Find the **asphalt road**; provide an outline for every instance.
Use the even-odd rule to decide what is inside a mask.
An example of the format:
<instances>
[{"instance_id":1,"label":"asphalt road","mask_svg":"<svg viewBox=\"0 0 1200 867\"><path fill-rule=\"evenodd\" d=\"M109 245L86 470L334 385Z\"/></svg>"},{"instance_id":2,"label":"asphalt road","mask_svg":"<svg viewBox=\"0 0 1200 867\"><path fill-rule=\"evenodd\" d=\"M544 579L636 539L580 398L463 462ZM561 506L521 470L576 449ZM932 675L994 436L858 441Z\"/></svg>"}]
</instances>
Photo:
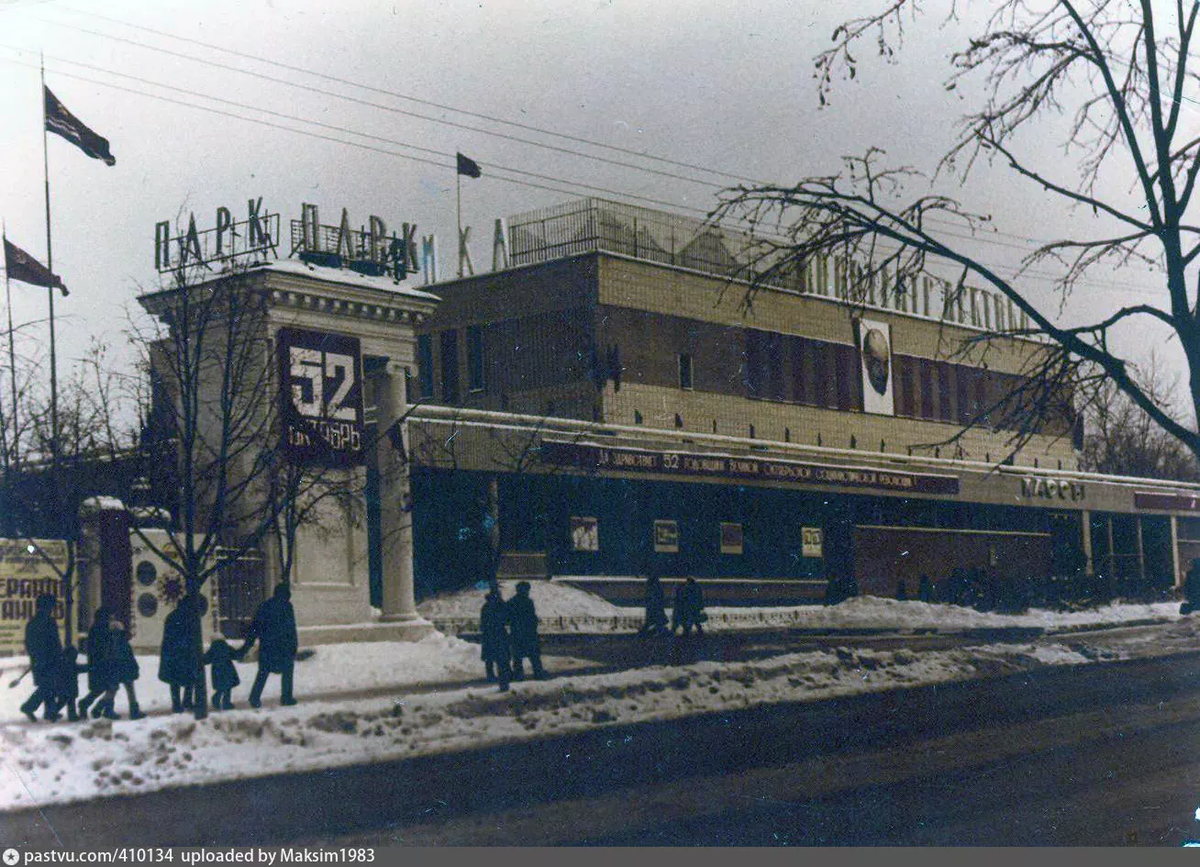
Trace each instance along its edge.
<instances>
[{"instance_id":1,"label":"asphalt road","mask_svg":"<svg viewBox=\"0 0 1200 867\"><path fill-rule=\"evenodd\" d=\"M1200 832L1193 818L1200 794L1200 653L1145 661L1049 669L969 683L919 688L816 703L758 707L659 724L608 727L570 736L506 745L498 748L98 801L0 817L0 839L38 846L67 845L260 844L301 841L344 844L545 845L1022 844L1173 845Z\"/></svg>"}]
</instances>

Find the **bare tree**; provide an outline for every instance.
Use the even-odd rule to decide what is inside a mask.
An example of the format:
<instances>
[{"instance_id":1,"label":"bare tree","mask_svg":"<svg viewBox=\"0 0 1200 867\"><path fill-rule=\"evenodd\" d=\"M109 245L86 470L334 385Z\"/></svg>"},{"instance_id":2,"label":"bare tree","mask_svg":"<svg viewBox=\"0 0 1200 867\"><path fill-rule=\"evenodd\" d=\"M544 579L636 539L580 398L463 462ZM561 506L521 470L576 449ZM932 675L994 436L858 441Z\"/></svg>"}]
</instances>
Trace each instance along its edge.
<instances>
[{"instance_id":1,"label":"bare tree","mask_svg":"<svg viewBox=\"0 0 1200 867\"><path fill-rule=\"evenodd\" d=\"M1082 450L1083 469L1100 473L1193 482L1200 481L1200 465L1195 457L1181 442L1164 431L1124 393L1111 383L1103 383L1095 392L1092 401L1084 409L1087 431ZM1146 365L1138 369L1137 376L1140 388L1169 412L1174 412L1177 401L1173 398L1176 383L1164 374L1156 356L1152 355Z\"/></svg>"},{"instance_id":2,"label":"bare tree","mask_svg":"<svg viewBox=\"0 0 1200 867\"><path fill-rule=\"evenodd\" d=\"M1200 226L1188 218L1200 171L1200 140L1185 121L1184 104L1200 99L1200 78L1189 66L1200 2L1174 3L1050 0L1043 4L998 0L976 36L951 56L946 88L980 93L980 103L962 117L956 140L939 161L928 192L914 196L908 188L927 179L913 168L886 165L886 153L874 147L846 161L840 173L807 178L793 185L744 185L726 191L712 216L717 220L748 219L756 235L751 257L752 287L770 284L820 256L838 257L859 300L875 285L888 294L911 292L932 263L953 267L958 275L951 301L976 282L1003 294L1029 325L1004 330L1043 339L1045 350L1035 353L1025 374L1039 394L1025 394L1017 404L1043 412L1073 389L1087 394L1101 387L1115 387L1161 428L1200 456L1200 434L1194 421L1200 398ZM1005 277L976 257L953 229L977 231L989 224L989 216L935 190L938 178L976 179L983 164L998 162L1053 201L1093 214L1091 234L1047 239L1028 255L1016 276ZM1144 263L1163 273L1164 298L1125 305L1076 326L1059 325L1056 311L1039 305L1026 283L1028 267L1051 262L1062 270L1056 285L1064 298L1097 268ZM849 20L834 31L832 46L815 57L819 99L824 106L838 76L855 76L859 47L872 47L887 60L895 55L907 27L925 15L918 0L889 0L877 13ZM1119 329L1150 322L1165 328L1181 343L1188 364L1189 423L1181 422L1138 381L1130 360L1110 340ZM1072 117L1063 134L1067 160L1041 167L1023 146L1054 133L1059 115ZM1112 177L1132 178L1132 189L1125 195L1109 193L1105 181ZM1064 176L1062 166L1074 160L1074 174Z\"/></svg>"}]
</instances>

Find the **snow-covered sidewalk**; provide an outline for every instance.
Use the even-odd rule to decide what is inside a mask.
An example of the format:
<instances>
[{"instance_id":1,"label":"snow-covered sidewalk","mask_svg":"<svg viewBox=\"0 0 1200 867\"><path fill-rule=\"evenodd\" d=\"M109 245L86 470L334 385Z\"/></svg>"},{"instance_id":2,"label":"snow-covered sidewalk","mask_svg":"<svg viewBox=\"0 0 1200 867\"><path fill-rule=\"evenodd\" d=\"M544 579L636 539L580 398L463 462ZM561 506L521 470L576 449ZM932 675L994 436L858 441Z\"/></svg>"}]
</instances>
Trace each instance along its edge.
<instances>
[{"instance_id":1,"label":"snow-covered sidewalk","mask_svg":"<svg viewBox=\"0 0 1200 867\"><path fill-rule=\"evenodd\" d=\"M806 701L1007 673L1049 665L1070 665L1194 650L1200 647L1200 618L1180 618L1176 604L1122 605L1071 613L1035 611L1014 617L945 606L866 598L831 607L763 610L771 616L804 618L803 625L816 629L932 629L1039 628L1049 633L1089 626L1161 621L1153 628L1110 634L1062 635L1022 644L992 644L944 650L878 651L835 647L746 662L658 666L614 673L569 675L591 664L581 660L547 657L554 681L517 683L509 694L488 686L455 686L481 675L478 646L440 634L415 643L364 643L320 646L296 667L301 696L344 695L342 699L306 700L294 708L245 709L245 694L254 666L239 665L243 685L233 695L242 709L214 714L201 723L180 715L156 715L143 720L49 725L24 723L17 708L29 688L4 688L25 662L19 658L0 659L0 810L248 777L408 757L565 733L593 726L679 718L685 715L780 702ZM157 657L140 657L139 693L146 710L169 708L167 688L157 680ZM477 600L464 595L441 605L474 605ZM538 609L553 616L557 600ZM272 682L265 697L273 699L279 686Z\"/></svg>"}]
</instances>

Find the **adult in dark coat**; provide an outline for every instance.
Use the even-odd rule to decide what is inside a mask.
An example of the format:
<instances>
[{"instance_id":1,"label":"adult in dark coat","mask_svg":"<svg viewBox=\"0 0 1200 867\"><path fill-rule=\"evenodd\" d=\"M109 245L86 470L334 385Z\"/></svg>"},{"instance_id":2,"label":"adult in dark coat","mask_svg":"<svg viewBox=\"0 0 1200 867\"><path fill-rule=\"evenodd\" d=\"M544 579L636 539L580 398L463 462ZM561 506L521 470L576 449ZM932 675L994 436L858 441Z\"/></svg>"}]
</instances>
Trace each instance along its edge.
<instances>
[{"instance_id":1,"label":"adult in dark coat","mask_svg":"<svg viewBox=\"0 0 1200 867\"><path fill-rule=\"evenodd\" d=\"M30 668L35 688L34 692L21 706L21 711L32 721L36 721L36 712L40 706L44 706L44 718L49 721L58 719L58 708L55 698L57 673L61 661L62 647L54 615L55 596L43 593L35 601L35 613L25 627L25 648L30 660Z\"/></svg>"},{"instance_id":2,"label":"adult in dark coat","mask_svg":"<svg viewBox=\"0 0 1200 867\"><path fill-rule=\"evenodd\" d=\"M88 694L79 702L79 714L84 717L92 703L103 696L93 713L94 718L108 710L108 715L112 715L111 707L106 707L108 698L115 695L118 682L113 678L110 628L111 614L108 608L101 606L95 612L92 626L86 638L85 646L88 662Z\"/></svg>"},{"instance_id":3,"label":"adult in dark coat","mask_svg":"<svg viewBox=\"0 0 1200 867\"><path fill-rule=\"evenodd\" d=\"M296 705L293 693L293 681L294 661L298 645L298 639L294 610L290 600L290 583L284 582L277 586L273 596L260 605L249 628L244 645L237 652L238 658L242 658L256 640L260 642L260 648L257 674L250 693L249 704L256 708L261 706L261 694L271 673L281 674L281 705Z\"/></svg>"},{"instance_id":4,"label":"adult in dark coat","mask_svg":"<svg viewBox=\"0 0 1200 867\"><path fill-rule=\"evenodd\" d=\"M703 635L702 623L708 619L704 611L704 602L701 588L694 578L689 577L684 584L680 585L676 591L672 619L672 631L682 627L684 637L688 636L694 625L698 635Z\"/></svg>"},{"instance_id":5,"label":"adult in dark coat","mask_svg":"<svg viewBox=\"0 0 1200 867\"><path fill-rule=\"evenodd\" d=\"M922 574L919 579L918 592L918 597L921 602L930 603L934 601L933 596L934 596L933 585L930 578L927 574Z\"/></svg>"},{"instance_id":6,"label":"adult in dark coat","mask_svg":"<svg viewBox=\"0 0 1200 867\"><path fill-rule=\"evenodd\" d=\"M202 661L211 667L211 675L213 692L212 707L217 710L232 709L231 690L240 684L240 679L233 661L236 655L232 647L222 639L213 640Z\"/></svg>"},{"instance_id":7,"label":"adult in dark coat","mask_svg":"<svg viewBox=\"0 0 1200 867\"><path fill-rule=\"evenodd\" d=\"M140 674L140 669L133 651L123 624L113 620L110 637L112 675L116 683L124 687L128 701L130 718L134 720L142 718L146 715L141 712L134 685ZM116 695L114 686L114 699L108 699L115 719L115 711L111 706Z\"/></svg>"},{"instance_id":8,"label":"adult in dark coat","mask_svg":"<svg viewBox=\"0 0 1200 867\"><path fill-rule=\"evenodd\" d=\"M639 631L644 634L649 633L665 634L669 632L668 627L668 621L665 611L665 600L664 591L658 575L652 571L647 578L645 589L645 622Z\"/></svg>"},{"instance_id":9,"label":"adult in dark coat","mask_svg":"<svg viewBox=\"0 0 1200 867\"><path fill-rule=\"evenodd\" d=\"M526 581L520 581L516 587L516 595L508 601L508 618L511 631L513 670L514 677L519 680L524 678L523 659L529 658L534 678L543 679L545 675L540 656L540 641L538 633L538 619L534 603L530 596L531 585Z\"/></svg>"},{"instance_id":10,"label":"adult in dark coat","mask_svg":"<svg viewBox=\"0 0 1200 867\"><path fill-rule=\"evenodd\" d=\"M165 620L158 678L169 685L173 712L177 713L193 705L195 680L200 676L202 644L200 619L198 615L198 597L192 594L184 596Z\"/></svg>"},{"instance_id":11,"label":"adult in dark coat","mask_svg":"<svg viewBox=\"0 0 1200 867\"><path fill-rule=\"evenodd\" d=\"M1186 574L1184 586L1185 601L1181 607L1181 614L1188 614L1200 608L1200 558L1191 560L1191 565Z\"/></svg>"},{"instance_id":12,"label":"adult in dark coat","mask_svg":"<svg viewBox=\"0 0 1200 867\"><path fill-rule=\"evenodd\" d=\"M498 590L493 589L487 595L480 614L481 644L481 657L485 664L485 672L489 682L499 682L501 691L508 691L512 674L510 661L511 645L508 630L508 610Z\"/></svg>"}]
</instances>

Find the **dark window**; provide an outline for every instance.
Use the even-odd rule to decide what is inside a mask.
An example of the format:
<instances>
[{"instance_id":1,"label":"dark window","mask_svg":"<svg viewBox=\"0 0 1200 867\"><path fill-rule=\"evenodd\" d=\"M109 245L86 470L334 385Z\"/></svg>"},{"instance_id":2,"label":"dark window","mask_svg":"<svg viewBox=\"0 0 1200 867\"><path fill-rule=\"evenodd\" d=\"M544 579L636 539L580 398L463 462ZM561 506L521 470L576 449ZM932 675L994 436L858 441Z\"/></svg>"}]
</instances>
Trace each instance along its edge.
<instances>
[{"instance_id":1,"label":"dark window","mask_svg":"<svg viewBox=\"0 0 1200 867\"><path fill-rule=\"evenodd\" d=\"M919 373L921 395L920 400L920 417L924 419L934 419L934 364L926 359L916 359Z\"/></svg>"},{"instance_id":2,"label":"dark window","mask_svg":"<svg viewBox=\"0 0 1200 867\"><path fill-rule=\"evenodd\" d=\"M468 326L467 333L467 354L468 390L473 392L478 391L483 391L485 386L484 377L485 364L483 330L482 326Z\"/></svg>"},{"instance_id":3,"label":"dark window","mask_svg":"<svg viewBox=\"0 0 1200 867\"><path fill-rule=\"evenodd\" d=\"M972 417L988 423L989 419L984 417L984 413L989 409L990 403L988 393L990 375L984 371L978 371L976 377L972 410Z\"/></svg>"},{"instance_id":4,"label":"dark window","mask_svg":"<svg viewBox=\"0 0 1200 867\"><path fill-rule=\"evenodd\" d=\"M434 390L434 376L432 338L427 334L418 335L417 353L419 396L423 398L429 398L433 396Z\"/></svg>"},{"instance_id":5,"label":"dark window","mask_svg":"<svg viewBox=\"0 0 1200 867\"><path fill-rule=\"evenodd\" d=\"M442 397L443 401L449 404L458 403L460 395L459 386L459 369L457 343L457 331L449 330L441 333L441 373Z\"/></svg>"},{"instance_id":6,"label":"dark window","mask_svg":"<svg viewBox=\"0 0 1200 867\"><path fill-rule=\"evenodd\" d=\"M898 414L909 418L915 415L915 402L913 374L914 359L896 355L895 360L898 384Z\"/></svg>"},{"instance_id":7,"label":"dark window","mask_svg":"<svg viewBox=\"0 0 1200 867\"><path fill-rule=\"evenodd\" d=\"M953 421L952 406L953 374L953 366L940 361L937 365L938 373L938 402L939 406L938 419L948 422Z\"/></svg>"},{"instance_id":8,"label":"dark window","mask_svg":"<svg viewBox=\"0 0 1200 867\"><path fill-rule=\"evenodd\" d=\"M773 333L767 333L766 342L766 376L768 384L768 390L767 397L772 400L780 401L784 400L785 396L783 369L783 334Z\"/></svg>"},{"instance_id":9,"label":"dark window","mask_svg":"<svg viewBox=\"0 0 1200 867\"><path fill-rule=\"evenodd\" d=\"M752 398L762 398L763 387L762 376L762 342L763 332L752 329L748 329L745 334L746 385L748 396Z\"/></svg>"},{"instance_id":10,"label":"dark window","mask_svg":"<svg viewBox=\"0 0 1200 867\"><path fill-rule=\"evenodd\" d=\"M793 337L791 341L792 387L792 400L798 403L807 403L809 398L806 378L807 350L807 342L803 338Z\"/></svg>"},{"instance_id":11,"label":"dark window","mask_svg":"<svg viewBox=\"0 0 1200 867\"><path fill-rule=\"evenodd\" d=\"M685 353L680 353L678 357L679 379L679 387L682 389L693 389L692 355Z\"/></svg>"},{"instance_id":12,"label":"dark window","mask_svg":"<svg viewBox=\"0 0 1200 867\"><path fill-rule=\"evenodd\" d=\"M828 407L836 407L835 371L834 346L828 343L820 342L815 342L811 348L814 371L814 379L816 386L816 405Z\"/></svg>"},{"instance_id":13,"label":"dark window","mask_svg":"<svg viewBox=\"0 0 1200 867\"><path fill-rule=\"evenodd\" d=\"M848 411L855 408L854 403L855 390L853 386L853 380L857 378L859 373L856 361L856 353L853 347L837 344L830 347L834 358L834 372L836 383L836 406L838 410Z\"/></svg>"},{"instance_id":14,"label":"dark window","mask_svg":"<svg viewBox=\"0 0 1200 867\"><path fill-rule=\"evenodd\" d=\"M972 382L976 377L976 371L962 366L956 366L956 389L957 416L959 424L967 424L972 420L973 416L971 404Z\"/></svg>"}]
</instances>

